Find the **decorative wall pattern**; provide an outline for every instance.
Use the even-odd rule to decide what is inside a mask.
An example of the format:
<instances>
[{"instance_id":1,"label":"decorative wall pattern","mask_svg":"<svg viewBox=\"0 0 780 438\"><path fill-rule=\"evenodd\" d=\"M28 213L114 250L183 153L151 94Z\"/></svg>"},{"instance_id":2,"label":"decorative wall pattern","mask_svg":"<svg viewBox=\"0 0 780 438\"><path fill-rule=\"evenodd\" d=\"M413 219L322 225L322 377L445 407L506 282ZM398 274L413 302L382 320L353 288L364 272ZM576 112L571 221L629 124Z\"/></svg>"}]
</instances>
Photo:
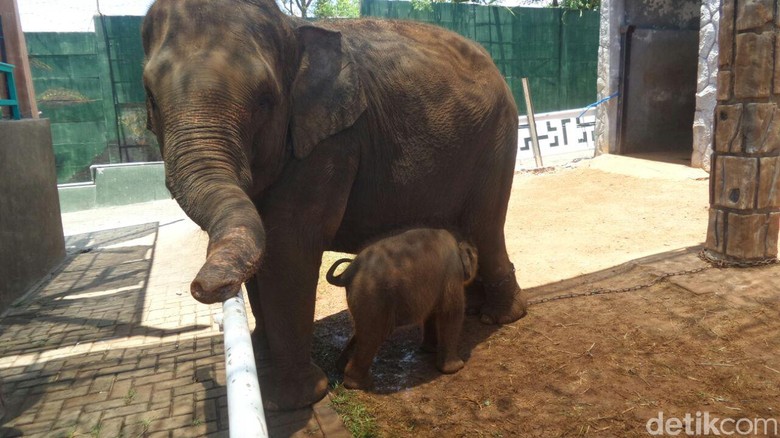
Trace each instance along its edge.
<instances>
[{"instance_id":1,"label":"decorative wall pattern","mask_svg":"<svg viewBox=\"0 0 780 438\"><path fill-rule=\"evenodd\" d=\"M595 110L591 109L583 113L581 109L541 114L536 115L537 135L544 166L562 164L577 158L589 158L593 156L595 151L595 127L596 121ZM526 117L519 117L518 137L518 164L515 168L531 168L535 167L529 123Z\"/></svg>"}]
</instances>

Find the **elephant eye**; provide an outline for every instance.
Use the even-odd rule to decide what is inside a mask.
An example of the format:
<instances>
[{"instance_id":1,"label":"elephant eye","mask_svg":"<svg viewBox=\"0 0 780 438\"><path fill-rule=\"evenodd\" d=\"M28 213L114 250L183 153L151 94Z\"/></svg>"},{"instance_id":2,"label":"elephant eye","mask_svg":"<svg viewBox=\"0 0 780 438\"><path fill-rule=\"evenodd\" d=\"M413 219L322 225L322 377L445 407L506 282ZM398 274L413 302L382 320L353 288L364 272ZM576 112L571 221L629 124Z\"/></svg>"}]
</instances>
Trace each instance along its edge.
<instances>
[{"instance_id":1,"label":"elephant eye","mask_svg":"<svg viewBox=\"0 0 780 438\"><path fill-rule=\"evenodd\" d=\"M146 89L147 98L146 102L147 108L147 112L146 129L150 131L156 135L157 133L153 122L155 113L157 109L157 105L156 101L150 91Z\"/></svg>"},{"instance_id":2,"label":"elephant eye","mask_svg":"<svg viewBox=\"0 0 780 438\"><path fill-rule=\"evenodd\" d=\"M148 102L150 109L155 110L157 109L157 103L154 97L154 96L148 88L145 89L146 93Z\"/></svg>"},{"instance_id":3,"label":"elephant eye","mask_svg":"<svg viewBox=\"0 0 780 438\"><path fill-rule=\"evenodd\" d=\"M268 111L274 106L275 102L274 96L270 93L262 93L257 99L256 103L257 107L256 106L257 111Z\"/></svg>"}]
</instances>

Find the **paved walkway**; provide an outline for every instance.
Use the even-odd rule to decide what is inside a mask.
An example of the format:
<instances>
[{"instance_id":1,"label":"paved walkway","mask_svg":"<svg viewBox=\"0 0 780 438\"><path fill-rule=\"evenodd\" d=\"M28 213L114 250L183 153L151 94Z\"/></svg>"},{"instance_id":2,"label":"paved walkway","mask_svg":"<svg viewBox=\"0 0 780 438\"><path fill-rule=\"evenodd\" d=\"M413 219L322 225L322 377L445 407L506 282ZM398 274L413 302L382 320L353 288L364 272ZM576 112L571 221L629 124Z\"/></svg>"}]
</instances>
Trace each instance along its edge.
<instances>
[{"instance_id":1,"label":"paved walkway","mask_svg":"<svg viewBox=\"0 0 780 438\"><path fill-rule=\"evenodd\" d=\"M212 316L221 312L221 305L204 306L190 297L189 284L204 259L207 236L183 214L173 200L65 214L63 219L69 256L59 269L0 318L0 377L8 411L0 424L0 436L59 437L89 436L98 437L172 437L227 436L228 420L222 335ZM313 408L282 415L269 414L270 435L349 436L326 398Z\"/></svg>"}]
</instances>

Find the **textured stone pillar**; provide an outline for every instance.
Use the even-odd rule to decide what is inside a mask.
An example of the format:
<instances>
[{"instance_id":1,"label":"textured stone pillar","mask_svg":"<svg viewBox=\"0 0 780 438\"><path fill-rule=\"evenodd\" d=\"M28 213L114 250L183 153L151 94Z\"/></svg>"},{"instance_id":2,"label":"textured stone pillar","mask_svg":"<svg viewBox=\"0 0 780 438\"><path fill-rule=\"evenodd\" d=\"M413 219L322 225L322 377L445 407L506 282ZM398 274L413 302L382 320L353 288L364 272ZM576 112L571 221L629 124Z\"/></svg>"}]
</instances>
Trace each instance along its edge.
<instances>
[{"instance_id":1,"label":"textured stone pillar","mask_svg":"<svg viewBox=\"0 0 780 438\"><path fill-rule=\"evenodd\" d=\"M780 226L780 91L780 20L778 0L722 0L719 40L718 104L715 111L715 148L712 158L710 194L710 216L706 247L707 256L714 259L739 262L775 259L778 253L778 233Z\"/></svg>"},{"instance_id":2,"label":"textured stone pillar","mask_svg":"<svg viewBox=\"0 0 780 438\"><path fill-rule=\"evenodd\" d=\"M693 127L693 150L691 160L691 166L709 170L711 166L712 145L713 141L712 128L714 124L714 116L717 98L718 46L717 41L720 19L720 0L703 0L701 8L698 79L697 83L696 104Z\"/></svg>"},{"instance_id":3,"label":"textured stone pillar","mask_svg":"<svg viewBox=\"0 0 780 438\"><path fill-rule=\"evenodd\" d=\"M600 100L612 95L619 90L620 82L621 28L624 20L625 11L624 0L602 0L600 10L601 17L600 24L600 36L598 54L597 98ZM616 152L617 138L618 99L611 99L598 106L596 110L596 124L595 128L596 150L597 154Z\"/></svg>"}]
</instances>

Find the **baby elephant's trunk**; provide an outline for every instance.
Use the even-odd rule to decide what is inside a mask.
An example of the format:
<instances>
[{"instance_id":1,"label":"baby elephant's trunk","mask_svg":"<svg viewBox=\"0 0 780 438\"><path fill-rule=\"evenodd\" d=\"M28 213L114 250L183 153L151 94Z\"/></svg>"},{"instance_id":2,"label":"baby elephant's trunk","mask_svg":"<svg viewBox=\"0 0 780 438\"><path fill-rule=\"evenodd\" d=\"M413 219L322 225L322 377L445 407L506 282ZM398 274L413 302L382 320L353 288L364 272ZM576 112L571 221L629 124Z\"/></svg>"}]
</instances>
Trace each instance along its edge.
<instances>
[{"instance_id":1,"label":"baby elephant's trunk","mask_svg":"<svg viewBox=\"0 0 780 438\"><path fill-rule=\"evenodd\" d=\"M327 272L326 277L327 281L331 284L340 287L344 287L348 285L352 276L347 273L350 271L349 266L345 271L338 275L334 275L336 270L341 264L346 263L350 263L354 259L344 258L336 261Z\"/></svg>"}]
</instances>

